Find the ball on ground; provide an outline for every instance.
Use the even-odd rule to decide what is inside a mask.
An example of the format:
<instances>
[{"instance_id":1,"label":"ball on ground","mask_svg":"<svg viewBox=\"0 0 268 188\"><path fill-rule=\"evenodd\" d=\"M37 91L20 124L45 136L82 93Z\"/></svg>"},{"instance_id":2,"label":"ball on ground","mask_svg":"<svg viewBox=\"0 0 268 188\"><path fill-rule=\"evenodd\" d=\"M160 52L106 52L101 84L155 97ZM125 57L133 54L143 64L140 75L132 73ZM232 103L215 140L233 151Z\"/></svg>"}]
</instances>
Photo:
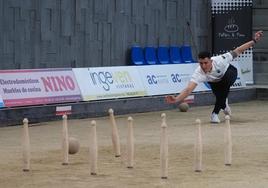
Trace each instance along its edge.
<instances>
[{"instance_id":1,"label":"ball on ground","mask_svg":"<svg viewBox=\"0 0 268 188\"><path fill-rule=\"evenodd\" d=\"M187 112L189 108L189 105L187 103L183 102L184 103L180 103L179 106L178 106L180 111L183 112Z\"/></svg>"},{"instance_id":2,"label":"ball on ground","mask_svg":"<svg viewBox=\"0 0 268 188\"><path fill-rule=\"evenodd\" d=\"M76 154L79 150L80 145L78 140L77 139L73 137L69 137L69 154Z\"/></svg>"}]
</instances>

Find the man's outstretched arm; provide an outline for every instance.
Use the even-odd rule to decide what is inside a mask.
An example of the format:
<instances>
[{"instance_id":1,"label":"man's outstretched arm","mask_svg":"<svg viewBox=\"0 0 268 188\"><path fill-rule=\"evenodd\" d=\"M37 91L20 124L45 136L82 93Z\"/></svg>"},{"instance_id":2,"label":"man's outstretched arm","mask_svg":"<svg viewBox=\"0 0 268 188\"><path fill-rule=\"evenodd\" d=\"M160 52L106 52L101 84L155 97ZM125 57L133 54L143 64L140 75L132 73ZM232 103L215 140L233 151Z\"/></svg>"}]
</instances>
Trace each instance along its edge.
<instances>
[{"instance_id":1,"label":"man's outstretched arm","mask_svg":"<svg viewBox=\"0 0 268 188\"><path fill-rule=\"evenodd\" d=\"M260 40L263 35L263 31L257 31L254 36L252 40L243 44L240 46L234 49L232 54L234 58L238 56L246 50L253 46L254 44Z\"/></svg>"},{"instance_id":2,"label":"man's outstretched arm","mask_svg":"<svg viewBox=\"0 0 268 188\"><path fill-rule=\"evenodd\" d=\"M188 86L178 95L177 96L171 95L166 96L166 102L171 104L172 103L180 102L184 100L187 96L189 96L196 87L198 85L194 82L190 81L188 84Z\"/></svg>"}]
</instances>

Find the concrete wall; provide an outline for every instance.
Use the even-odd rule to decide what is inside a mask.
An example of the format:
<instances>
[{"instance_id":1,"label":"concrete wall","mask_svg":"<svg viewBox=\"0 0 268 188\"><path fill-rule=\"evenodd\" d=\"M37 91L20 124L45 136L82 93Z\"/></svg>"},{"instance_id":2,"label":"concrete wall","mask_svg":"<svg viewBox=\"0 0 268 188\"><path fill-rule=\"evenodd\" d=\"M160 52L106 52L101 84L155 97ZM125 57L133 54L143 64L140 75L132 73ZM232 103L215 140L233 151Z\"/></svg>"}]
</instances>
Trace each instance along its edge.
<instances>
[{"instance_id":1,"label":"concrete wall","mask_svg":"<svg viewBox=\"0 0 268 188\"><path fill-rule=\"evenodd\" d=\"M12 125L21 125L23 118L28 118L30 123L31 124L40 122L56 120L60 120L62 116L55 116L56 106L61 106L72 105L72 115L67 116L69 119L82 118L92 118L100 116L108 116L108 109L113 107L115 115L124 114L146 112L165 110L177 108L177 104L171 105L164 102L164 96L155 96L153 97L145 97L133 98L121 99L107 100L87 102L73 103L67 104L58 104L30 107L10 108L0 109L0 127ZM231 90L229 97L229 103L242 102L256 99L256 88L250 88L248 89L239 89ZM204 92L200 93L196 93L194 99L194 104L191 104L191 106L195 106L210 105L214 104L215 99L214 95L210 92ZM208 119L210 116L208 113ZM213 108L211 106L211 111Z\"/></svg>"},{"instance_id":2,"label":"concrete wall","mask_svg":"<svg viewBox=\"0 0 268 188\"><path fill-rule=\"evenodd\" d=\"M268 85L268 72L267 74L268 66L268 21L267 23L268 17L268 1L266 0L254 0L253 9L253 32L255 32L259 30L263 30L264 31L264 35L261 41L256 44L253 49L253 56L254 62L253 66L254 74L254 83L257 85ZM267 96L267 92L263 92L265 93L262 95L266 94ZM264 98L263 96L260 98Z\"/></svg>"},{"instance_id":3,"label":"concrete wall","mask_svg":"<svg viewBox=\"0 0 268 188\"><path fill-rule=\"evenodd\" d=\"M210 26L208 4L209 0L0 0L0 69L46 68L57 67L88 67L103 66L126 65L129 63L129 48L136 44L141 46L150 45L156 46L161 45L176 45L189 44L193 45L193 52L195 55L197 50L210 48L209 30ZM191 36L192 31L193 39Z\"/></svg>"},{"instance_id":4,"label":"concrete wall","mask_svg":"<svg viewBox=\"0 0 268 188\"><path fill-rule=\"evenodd\" d=\"M267 23L268 17L268 1L266 0L254 0L253 3L253 32L255 32L259 30L263 30L264 32L264 36L262 40L255 45L254 50L254 60L256 61L260 61L260 62L264 61L268 62L268 21Z\"/></svg>"}]
</instances>

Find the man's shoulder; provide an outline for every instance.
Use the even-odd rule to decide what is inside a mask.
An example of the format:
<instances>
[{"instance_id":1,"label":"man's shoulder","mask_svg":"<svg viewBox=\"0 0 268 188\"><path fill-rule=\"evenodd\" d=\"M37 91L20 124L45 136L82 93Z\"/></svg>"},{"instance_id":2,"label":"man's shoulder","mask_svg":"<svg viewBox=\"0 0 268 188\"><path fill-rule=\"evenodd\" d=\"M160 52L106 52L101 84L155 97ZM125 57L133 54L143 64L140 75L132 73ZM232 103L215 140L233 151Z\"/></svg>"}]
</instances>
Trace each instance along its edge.
<instances>
[{"instance_id":1,"label":"man's shoulder","mask_svg":"<svg viewBox=\"0 0 268 188\"><path fill-rule=\"evenodd\" d=\"M211 58L214 62L223 61L228 61L232 60L232 54L229 52L222 54L211 57Z\"/></svg>"}]
</instances>

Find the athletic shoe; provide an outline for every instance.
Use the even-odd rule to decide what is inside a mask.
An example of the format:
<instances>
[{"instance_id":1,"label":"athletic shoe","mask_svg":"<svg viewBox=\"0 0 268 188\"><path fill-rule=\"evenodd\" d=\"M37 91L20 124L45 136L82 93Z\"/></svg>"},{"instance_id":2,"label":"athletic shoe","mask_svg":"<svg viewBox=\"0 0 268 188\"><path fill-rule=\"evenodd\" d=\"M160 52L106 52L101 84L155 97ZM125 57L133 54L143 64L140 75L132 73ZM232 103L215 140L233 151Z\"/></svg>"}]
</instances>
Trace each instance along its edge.
<instances>
[{"instance_id":1,"label":"athletic shoe","mask_svg":"<svg viewBox=\"0 0 268 188\"><path fill-rule=\"evenodd\" d=\"M218 114L214 113L212 113L211 116L211 121L209 122L214 123L220 123L220 118L219 120Z\"/></svg>"}]
</instances>

